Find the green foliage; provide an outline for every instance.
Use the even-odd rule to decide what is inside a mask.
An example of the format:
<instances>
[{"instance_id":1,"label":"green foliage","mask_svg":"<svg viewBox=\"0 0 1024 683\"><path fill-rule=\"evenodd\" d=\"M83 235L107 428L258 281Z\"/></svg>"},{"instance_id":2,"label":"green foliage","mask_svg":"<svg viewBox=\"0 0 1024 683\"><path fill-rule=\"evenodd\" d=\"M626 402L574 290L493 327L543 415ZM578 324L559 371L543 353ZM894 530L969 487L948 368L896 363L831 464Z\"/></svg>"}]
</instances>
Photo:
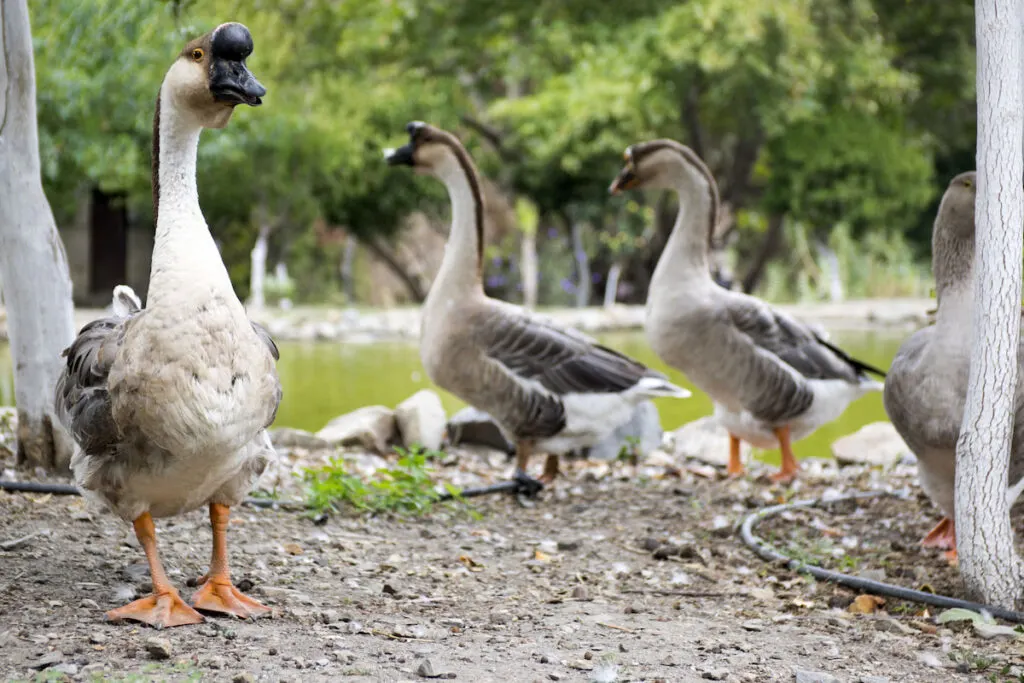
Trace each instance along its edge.
<instances>
[{"instance_id":1,"label":"green foliage","mask_svg":"<svg viewBox=\"0 0 1024 683\"><path fill-rule=\"evenodd\" d=\"M308 468L304 471L303 480L308 489L308 502L315 511L337 510L338 504L347 504L361 511L376 512L389 512L419 515L427 513L437 501L429 462L444 455L438 452L414 447L409 449L395 448L399 456L395 467L379 470L375 478L367 481L347 471L343 459L339 457L333 458L329 464L318 468ZM457 489L449 488L449 493L457 494Z\"/></svg>"}]
</instances>

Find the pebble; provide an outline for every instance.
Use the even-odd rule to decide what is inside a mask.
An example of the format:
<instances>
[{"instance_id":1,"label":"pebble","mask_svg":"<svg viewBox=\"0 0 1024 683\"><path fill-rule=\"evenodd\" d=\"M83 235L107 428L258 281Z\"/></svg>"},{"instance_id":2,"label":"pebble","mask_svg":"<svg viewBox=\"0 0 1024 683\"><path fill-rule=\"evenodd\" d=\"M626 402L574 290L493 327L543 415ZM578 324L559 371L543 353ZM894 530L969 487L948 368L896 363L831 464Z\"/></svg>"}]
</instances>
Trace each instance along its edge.
<instances>
[{"instance_id":1,"label":"pebble","mask_svg":"<svg viewBox=\"0 0 1024 683\"><path fill-rule=\"evenodd\" d=\"M491 612L489 619L491 624L502 625L507 624L512 621L511 613L504 611Z\"/></svg>"},{"instance_id":2,"label":"pebble","mask_svg":"<svg viewBox=\"0 0 1024 683\"><path fill-rule=\"evenodd\" d=\"M824 672L820 672L801 670L795 670L795 679L796 683L840 683L839 679L832 675Z\"/></svg>"},{"instance_id":3,"label":"pebble","mask_svg":"<svg viewBox=\"0 0 1024 683\"><path fill-rule=\"evenodd\" d=\"M668 655L659 663L663 666L669 667L676 666L676 662L671 655Z\"/></svg>"},{"instance_id":4,"label":"pebble","mask_svg":"<svg viewBox=\"0 0 1024 683\"><path fill-rule=\"evenodd\" d=\"M53 670L64 674L68 676L76 676L79 672L79 667L77 664L69 662L63 662L53 667Z\"/></svg>"},{"instance_id":5,"label":"pebble","mask_svg":"<svg viewBox=\"0 0 1024 683\"><path fill-rule=\"evenodd\" d=\"M232 683L255 683L255 678L253 674L247 671L243 671L235 674L232 679Z\"/></svg>"},{"instance_id":6,"label":"pebble","mask_svg":"<svg viewBox=\"0 0 1024 683\"><path fill-rule=\"evenodd\" d=\"M573 589L572 598L579 600L589 600L589 594L586 586L578 585Z\"/></svg>"},{"instance_id":7,"label":"pebble","mask_svg":"<svg viewBox=\"0 0 1024 683\"><path fill-rule=\"evenodd\" d=\"M562 676L556 672L552 672L548 674L548 679L553 681L557 681L562 680Z\"/></svg>"},{"instance_id":8,"label":"pebble","mask_svg":"<svg viewBox=\"0 0 1024 683\"><path fill-rule=\"evenodd\" d=\"M426 678L435 678L438 676L430 659L423 659L416 668L416 675Z\"/></svg>"},{"instance_id":9,"label":"pebble","mask_svg":"<svg viewBox=\"0 0 1024 683\"><path fill-rule=\"evenodd\" d=\"M729 674L728 669L706 669L701 672L701 678L706 680L719 681L725 680Z\"/></svg>"},{"instance_id":10,"label":"pebble","mask_svg":"<svg viewBox=\"0 0 1024 683\"><path fill-rule=\"evenodd\" d=\"M45 654L42 656L31 665L31 668L38 670L42 670L55 665L59 664L63 661L64 657L63 653L59 651L54 651Z\"/></svg>"},{"instance_id":11,"label":"pebble","mask_svg":"<svg viewBox=\"0 0 1024 683\"><path fill-rule=\"evenodd\" d=\"M594 665L590 662L582 659L578 659L572 661L568 663L569 668L584 671L588 671L592 669Z\"/></svg>"},{"instance_id":12,"label":"pebble","mask_svg":"<svg viewBox=\"0 0 1024 683\"><path fill-rule=\"evenodd\" d=\"M88 598L83 598L79 603L81 607L86 608L95 609L99 609L99 605L95 600Z\"/></svg>"},{"instance_id":13,"label":"pebble","mask_svg":"<svg viewBox=\"0 0 1024 683\"><path fill-rule=\"evenodd\" d=\"M105 643L108 639L107 635L101 632L93 632L89 637L89 642L93 644L101 644Z\"/></svg>"},{"instance_id":14,"label":"pebble","mask_svg":"<svg viewBox=\"0 0 1024 683\"><path fill-rule=\"evenodd\" d=\"M749 620L742 623L741 627L745 630L753 632L760 632L764 630L764 625L762 621L756 620Z\"/></svg>"},{"instance_id":15,"label":"pebble","mask_svg":"<svg viewBox=\"0 0 1024 683\"><path fill-rule=\"evenodd\" d=\"M890 679L888 677L880 676L863 676L859 678L859 683L890 683Z\"/></svg>"},{"instance_id":16,"label":"pebble","mask_svg":"<svg viewBox=\"0 0 1024 683\"><path fill-rule=\"evenodd\" d=\"M224 668L226 664L226 660L224 657L217 655L212 655L200 658L199 665L205 668L218 670Z\"/></svg>"},{"instance_id":17,"label":"pebble","mask_svg":"<svg viewBox=\"0 0 1024 683\"><path fill-rule=\"evenodd\" d=\"M172 651L171 643L167 638L155 637L145 639L144 646L151 659L158 660L164 660L170 658Z\"/></svg>"}]
</instances>

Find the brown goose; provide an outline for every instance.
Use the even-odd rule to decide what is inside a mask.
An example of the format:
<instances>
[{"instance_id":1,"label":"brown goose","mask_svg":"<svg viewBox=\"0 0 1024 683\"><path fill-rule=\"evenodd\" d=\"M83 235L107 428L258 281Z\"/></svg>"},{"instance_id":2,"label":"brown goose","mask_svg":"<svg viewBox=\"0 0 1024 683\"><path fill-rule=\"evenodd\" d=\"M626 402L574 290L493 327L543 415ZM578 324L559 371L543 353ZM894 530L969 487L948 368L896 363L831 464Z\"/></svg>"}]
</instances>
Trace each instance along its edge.
<instances>
[{"instance_id":1,"label":"brown goose","mask_svg":"<svg viewBox=\"0 0 1024 683\"><path fill-rule=\"evenodd\" d=\"M180 514L208 504L214 534L211 565L191 603L199 609L251 618L270 610L237 590L230 581L226 545L229 508L239 503L274 453L265 429L273 422L282 393L274 365L279 353L266 331L250 322L234 291L199 206L196 182L196 151L202 128L224 128L237 104L259 105L265 90L244 65L254 46L248 29L230 22L187 44L167 73L158 96L154 126L153 184L156 231L147 307L141 310L129 287L115 288L114 315L87 324L64 354L68 360L56 387L56 412L79 446L71 462L75 480L84 495L101 503L133 525L151 568L153 594L106 613L111 620L132 619L160 627L199 623L204 617L184 603L168 580L158 556L153 518Z\"/></svg>"},{"instance_id":2,"label":"brown goose","mask_svg":"<svg viewBox=\"0 0 1024 683\"><path fill-rule=\"evenodd\" d=\"M718 218L719 200L717 185L708 168L691 149L673 140L662 139L632 145L625 152L625 165L609 188L613 194L625 189L652 188L673 190L679 194L680 205L677 220L650 282L645 327L650 345L666 363L686 373L690 380L713 399L716 420L730 432L729 474L741 474L740 439L762 449L781 448L783 464L772 480L789 482L799 473L791 444L839 417L851 402L868 392L882 390L882 384L867 377L867 371L885 377L883 372L854 359L802 323L754 297L724 289L713 282L708 265L709 240Z\"/></svg>"},{"instance_id":3,"label":"brown goose","mask_svg":"<svg viewBox=\"0 0 1024 683\"><path fill-rule=\"evenodd\" d=\"M970 171L954 176L945 191L933 226L932 257L936 282L937 308L935 323L916 332L903 343L893 360L883 396L886 411L896 429L917 457L922 488L945 516L922 541L923 546L947 549L946 558L956 559L954 496L957 443L967 395L971 340L967 330L973 325L974 259L976 172ZM1018 483L1008 490L1008 506L1015 501L1024 482L1024 380L1024 374L1018 384L1009 481ZM1023 338L1017 357L1024 364L1024 342Z\"/></svg>"},{"instance_id":4,"label":"brown goose","mask_svg":"<svg viewBox=\"0 0 1024 683\"><path fill-rule=\"evenodd\" d=\"M665 376L576 332L531 315L517 306L486 297L482 283L483 224L484 206L477 170L462 144L452 134L420 122L408 123L409 144L384 153L389 165L405 165L438 178L447 186L452 205L452 228L442 264L424 305L420 346L422 362L432 382L491 415L517 448L517 478L526 482L525 470L532 450L549 453L542 481L550 482L557 474L558 454L592 445L629 419L636 404L653 397L687 397L691 393L670 383Z\"/></svg>"}]
</instances>

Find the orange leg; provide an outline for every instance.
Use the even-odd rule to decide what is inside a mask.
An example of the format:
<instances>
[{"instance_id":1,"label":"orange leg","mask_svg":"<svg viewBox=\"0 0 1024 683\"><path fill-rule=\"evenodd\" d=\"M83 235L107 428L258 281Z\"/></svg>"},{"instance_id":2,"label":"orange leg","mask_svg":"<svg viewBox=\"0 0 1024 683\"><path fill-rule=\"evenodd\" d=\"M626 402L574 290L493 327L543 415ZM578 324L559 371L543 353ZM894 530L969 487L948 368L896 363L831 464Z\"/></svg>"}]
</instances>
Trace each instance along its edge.
<instances>
[{"instance_id":1,"label":"orange leg","mask_svg":"<svg viewBox=\"0 0 1024 683\"><path fill-rule=\"evenodd\" d=\"M952 565L958 561L955 528L955 522L947 517L943 517L940 521L925 537L921 543L922 547L931 548L938 548L948 550L943 555Z\"/></svg>"},{"instance_id":2,"label":"orange leg","mask_svg":"<svg viewBox=\"0 0 1024 683\"><path fill-rule=\"evenodd\" d=\"M731 433L729 434L730 446L729 460L727 468L727 474L731 477L735 477L743 475L745 470L740 458L740 439Z\"/></svg>"},{"instance_id":3,"label":"orange leg","mask_svg":"<svg viewBox=\"0 0 1024 683\"><path fill-rule=\"evenodd\" d=\"M202 585L193 596L192 603L195 608L212 612L225 613L241 618L254 618L268 614L271 610L257 601L242 594L231 582L229 572L227 554L227 529L230 513L228 506L211 502L209 508L211 525L213 532L213 546L211 562L209 570L199 581Z\"/></svg>"},{"instance_id":4,"label":"orange leg","mask_svg":"<svg viewBox=\"0 0 1024 683\"><path fill-rule=\"evenodd\" d=\"M770 476L771 480L778 483L790 483L795 479L798 473L798 467L797 462L792 451L790 440L790 428L787 426L775 428L774 432L779 442L782 455L782 461L780 470L776 473Z\"/></svg>"},{"instance_id":5,"label":"orange leg","mask_svg":"<svg viewBox=\"0 0 1024 683\"><path fill-rule=\"evenodd\" d=\"M531 443L524 441L517 442L516 451L516 470L526 475L528 463L531 455Z\"/></svg>"},{"instance_id":6,"label":"orange leg","mask_svg":"<svg viewBox=\"0 0 1024 683\"><path fill-rule=\"evenodd\" d=\"M556 479L560 472L559 467L559 455L549 454L546 459L543 474L538 480L545 484L550 484Z\"/></svg>"},{"instance_id":7,"label":"orange leg","mask_svg":"<svg viewBox=\"0 0 1024 683\"><path fill-rule=\"evenodd\" d=\"M147 512L135 520L133 524L136 535L145 552L150 569L153 591L151 595L134 601L122 607L107 611L106 616L110 621L135 620L159 628L201 623L205 620L200 614L186 604L168 580L158 556L156 541L155 528L151 515Z\"/></svg>"}]
</instances>

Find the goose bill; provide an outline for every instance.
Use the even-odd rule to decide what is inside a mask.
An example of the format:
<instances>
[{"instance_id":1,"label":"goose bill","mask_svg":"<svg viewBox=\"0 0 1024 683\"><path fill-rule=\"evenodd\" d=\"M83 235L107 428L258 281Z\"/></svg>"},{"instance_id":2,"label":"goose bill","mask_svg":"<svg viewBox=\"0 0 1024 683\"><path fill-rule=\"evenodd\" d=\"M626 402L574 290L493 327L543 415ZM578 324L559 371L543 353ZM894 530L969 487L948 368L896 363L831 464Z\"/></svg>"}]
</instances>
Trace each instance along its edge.
<instances>
[{"instance_id":1,"label":"goose bill","mask_svg":"<svg viewBox=\"0 0 1024 683\"><path fill-rule=\"evenodd\" d=\"M623 190L628 190L636 185L637 179L632 165L626 165L619 173L609 187L609 193L614 195Z\"/></svg>"},{"instance_id":2,"label":"goose bill","mask_svg":"<svg viewBox=\"0 0 1024 683\"><path fill-rule=\"evenodd\" d=\"M414 149L410 143L397 149L388 149L384 150L385 159L388 165L393 166L401 165L414 166L415 164L413 153Z\"/></svg>"},{"instance_id":3,"label":"goose bill","mask_svg":"<svg viewBox=\"0 0 1024 683\"><path fill-rule=\"evenodd\" d=\"M262 97L268 92L258 81L242 62L234 62L226 60L216 60L211 67L211 82L210 89L216 100L232 105L245 104L252 106L259 106L262 102Z\"/></svg>"}]
</instances>

